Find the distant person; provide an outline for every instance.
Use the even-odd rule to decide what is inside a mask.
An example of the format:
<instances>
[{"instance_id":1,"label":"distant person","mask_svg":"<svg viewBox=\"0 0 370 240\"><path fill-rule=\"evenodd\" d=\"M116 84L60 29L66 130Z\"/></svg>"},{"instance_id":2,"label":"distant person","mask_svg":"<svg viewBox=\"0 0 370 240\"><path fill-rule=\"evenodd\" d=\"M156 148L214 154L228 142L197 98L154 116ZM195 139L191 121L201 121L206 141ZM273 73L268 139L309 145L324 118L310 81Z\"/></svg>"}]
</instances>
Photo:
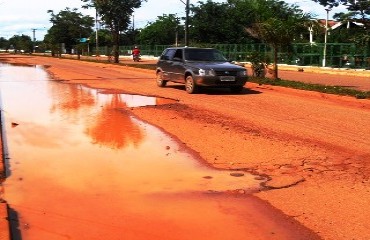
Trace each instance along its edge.
<instances>
[{"instance_id":1,"label":"distant person","mask_svg":"<svg viewBox=\"0 0 370 240\"><path fill-rule=\"evenodd\" d=\"M132 51L133 59L135 61L139 61L140 59L140 50L136 45Z\"/></svg>"}]
</instances>

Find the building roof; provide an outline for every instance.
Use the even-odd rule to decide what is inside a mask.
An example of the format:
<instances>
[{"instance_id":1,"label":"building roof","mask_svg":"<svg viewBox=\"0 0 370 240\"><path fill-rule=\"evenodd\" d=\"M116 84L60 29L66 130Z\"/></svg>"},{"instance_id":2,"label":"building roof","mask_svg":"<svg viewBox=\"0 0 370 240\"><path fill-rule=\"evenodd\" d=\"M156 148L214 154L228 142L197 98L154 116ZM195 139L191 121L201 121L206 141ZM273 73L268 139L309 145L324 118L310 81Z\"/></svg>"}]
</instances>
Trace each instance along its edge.
<instances>
[{"instance_id":1,"label":"building roof","mask_svg":"<svg viewBox=\"0 0 370 240\"><path fill-rule=\"evenodd\" d=\"M339 23L338 21L332 20L328 20L328 27L331 28L335 25ZM324 27L326 26L326 19L317 19L318 23Z\"/></svg>"},{"instance_id":2,"label":"building roof","mask_svg":"<svg viewBox=\"0 0 370 240\"><path fill-rule=\"evenodd\" d=\"M343 27L343 26L347 28L347 29L353 27L360 27L360 28L364 27L364 24L352 21L347 21L349 22L339 22L336 24L332 26L331 27L332 30Z\"/></svg>"}]
</instances>

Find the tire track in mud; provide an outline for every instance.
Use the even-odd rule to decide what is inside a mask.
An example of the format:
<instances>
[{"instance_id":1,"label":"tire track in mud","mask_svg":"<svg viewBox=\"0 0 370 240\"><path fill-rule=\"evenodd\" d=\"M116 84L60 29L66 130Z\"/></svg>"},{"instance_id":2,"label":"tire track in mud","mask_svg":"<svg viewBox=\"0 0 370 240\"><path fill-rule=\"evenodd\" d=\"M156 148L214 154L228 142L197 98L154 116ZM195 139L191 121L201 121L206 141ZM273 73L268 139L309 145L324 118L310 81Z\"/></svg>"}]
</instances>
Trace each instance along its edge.
<instances>
[{"instance_id":1,"label":"tire track in mud","mask_svg":"<svg viewBox=\"0 0 370 240\"><path fill-rule=\"evenodd\" d=\"M247 94L235 95L215 92L193 95L188 95L179 89L175 88L171 85L167 88L156 88L152 82L148 81L141 81L142 87L150 90L144 93L146 94L170 97L178 99L184 104L188 104L224 114L225 109L234 116L237 122L242 123L251 131L263 133L264 137L271 139L278 139L288 142L296 141L300 142L289 146L295 148L303 144L307 144L324 148L342 155L340 152L352 153L355 148L358 151L364 151L370 144L367 140L368 136L365 126L358 125L354 127L352 122L349 127L345 126L342 115L336 116L342 121L337 121L333 124L334 115L332 115L325 109L330 109L334 106L339 109L330 111L337 112L336 110L345 111L349 108L339 106L322 99L313 98L313 102L308 104L305 97L300 96L296 94L281 94L281 92L273 90L269 91L261 90L260 94L249 94L247 89ZM128 68L124 70L131 75L138 76L143 80L148 79L144 77L151 71L137 72L133 69ZM129 81L124 84L125 90L133 91L131 87L136 88ZM356 108L350 109L354 112L350 117L365 113L360 109L356 114ZM110 72L114 78L117 74L121 74L121 69L116 72ZM124 85L120 82L115 81L114 84L119 88ZM258 91L261 89L255 88L251 88L252 91ZM363 115L362 119L370 119ZM317 106L323 109L318 111ZM173 92L174 89L179 91Z\"/></svg>"},{"instance_id":2,"label":"tire track in mud","mask_svg":"<svg viewBox=\"0 0 370 240\"><path fill-rule=\"evenodd\" d=\"M362 124L354 124L350 122L348 129L339 127L346 115L347 120L354 116L361 119L370 119L366 117L370 112L340 106L339 112L346 110L355 112L349 115L343 114L339 114L338 120L333 125L331 115L326 113L326 109L331 109L331 106L324 102L322 103L324 110L298 113L297 116L285 114L296 110L301 106L298 100L298 105L293 107L289 107L280 111L275 111L279 106L279 102L272 104L268 100L264 102L265 109L261 109L260 105L255 104L256 98L249 102L245 101L241 106L237 98L242 96L222 96L223 101L203 96L202 102L208 104L200 106L207 110L222 114L227 107L228 116L235 117L234 122L240 126L244 125L248 129L246 134L252 133L260 138L270 139L272 141L281 141L285 144L284 149L289 149L288 151L299 151L306 148L311 149L311 155L302 156L298 154L292 158L279 160L293 166L290 174L306 176L316 173L335 172L339 174L354 172L361 173L360 175L365 176L369 175L370 171L363 160L366 159L366 152L370 145L367 137L369 134L366 127L366 122ZM268 176L275 173L279 175L288 173L285 171L280 171L276 164L273 171L268 170ZM264 165L273 165L275 157L268 160L267 158ZM252 169L266 171L265 166L261 170L261 165L253 167L249 165ZM314 103L307 106L308 109L314 109L316 103ZM200 105L195 102L191 102L195 108ZM359 138L359 133L363 134L363 138ZM359 171L359 165L365 171ZM300 128L301 132L293 131ZM355 145L351 144L354 142L358 143Z\"/></svg>"},{"instance_id":3,"label":"tire track in mud","mask_svg":"<svg viewBox=\"0 0 370 240\"><path fill-rule=\"evenodd\" d=\"M254 99L246 99L245 103L240 104L240 101L235 101L231 98L226 98L221 102L216 102L209 99L205 100L208 104L206 109L220 109L222 106L233 110L233 115L237 118L241 119L259 128L274 132L277 134L294 136L319 142L325 143L343 148L370 152L370 133L368 130L368 121L363 121L370 118L370 111L364 111L339 107L334 112L325 102L320 109L314 107L315 103L308 105L303 103L302 99L293 99L300 102L294 104L294 106L284 105L287 99L283 99L278 102L274 98L274 102L268 100L260 101L263 99L254 97ZM311 109L306 111L302 108ZM299 128L299 131L294 130Z\"/></svg>"}]
</instances>

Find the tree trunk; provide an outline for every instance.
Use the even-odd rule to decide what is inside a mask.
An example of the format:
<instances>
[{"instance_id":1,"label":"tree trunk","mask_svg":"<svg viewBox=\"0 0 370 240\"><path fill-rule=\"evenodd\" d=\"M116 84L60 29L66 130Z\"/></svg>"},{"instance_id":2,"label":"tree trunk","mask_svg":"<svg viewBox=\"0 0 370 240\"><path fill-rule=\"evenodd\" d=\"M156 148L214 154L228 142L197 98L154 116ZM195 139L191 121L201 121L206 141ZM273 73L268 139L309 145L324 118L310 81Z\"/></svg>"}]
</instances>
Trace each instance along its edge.
<instances>
[{"instance_id":1,"label":"tree trunk","mask_svg":"<svg viewBox=\"0 0 370 240\"><path fill-rule=\"evenodd\" d=\"M119 30L117 29L116 28L113 32L113 53L114 61L115 63L119 63Z\"/></svg>"},{"instance_id":2,"label":"tree trunk","mask_svg":"<svg viewBox=\"0 0 370 240\"><path fill-rule=\"evenodd\" d=\"M278 79L278 47L276 46L273 47L274 51L274 62L273 77L274 79Z\"/></svg>"}]
</instances>

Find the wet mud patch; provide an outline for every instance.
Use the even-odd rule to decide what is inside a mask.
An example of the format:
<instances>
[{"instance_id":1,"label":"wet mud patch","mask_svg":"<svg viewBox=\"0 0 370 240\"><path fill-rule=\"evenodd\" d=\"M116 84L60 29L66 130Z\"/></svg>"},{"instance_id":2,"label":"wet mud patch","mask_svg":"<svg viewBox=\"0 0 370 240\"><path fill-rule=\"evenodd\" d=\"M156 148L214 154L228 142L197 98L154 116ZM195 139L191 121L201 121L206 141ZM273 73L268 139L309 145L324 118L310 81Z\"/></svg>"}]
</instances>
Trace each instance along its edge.
<instances>
[{"instance_id":1,"label":"wet mud patch","mask_svg":"<svg viewBox=\"0 0 370 240\"><path fill-rule=\"evenodd\" d=\"M0 62L4 67L4 65L8 65L8 64L12 66L27 67L34 67L37 65L26 63L22 63L9 61L9 59L5 57L5 58L0 55ZM18 57L16 58L20 58L22 57Z\"/></svg>"},{"instance_id":2,"label":"wet mud patch","mask_svg":"<svg viewBox=\"0 0 370 240\"><path fill-rule=\"evenodd\" d=\"M297 166L304 159L309 159L307 176L313 176L305 182L291 188L287 188L274 191L265 191L258 193L260 197L271 203L285 213L297 219L306 226L316 231L325 239L350 239L354 236L361 239L370 239L367 223L370 217L366 202L369 198L368 184L359 186L362 180L357 170L363 171L362 165L353 169L343 164L344 170L338 170L334 172L322 171L312 164L317 161L322 161L326 163L343 159L341 152L329 147L328 152L335 151L334 155L323 152L316 148L312 148L312 154L305 158L301 157L301 151L297 149L298 159L291 159L296 153L296 148L291 149L291 145L272 145L271 142L256 142L254 149L247 147L228 150L227 145L233 146L232 135L225 139L215 135L217 126L205 124L207 131L202 131L202 125L182 123L182 119L176 116L176 126L179 130L168 127L171 123L165 120L173 115L166 114L158 124L163 126L168 132L176 132L183 142L186 138L182 138L180 134L187 134L189 128L182 127L183 124L199 131L198 138L211 145L208 141L209 136L215 136L223 142L225 146L214 146L215 150L222 147L227 155L224 159L218 155L205 158L211 161L215 161L218 167L241 167L246 166L242 161L252 162L257 161L250 167L256 169L266 169L271 176L281 172L281 169L274 166L277 162L281 166L288 163ZM285 117L286 114L293 116L302 112L302 105L311 105L307 109L312 115L313 128L309 131L316 129L327 129L330 134L318 136L325 142L330 143L337 142L341 145L348 145L348 150L354 149L359 151L352 152L352 157L348 161L367 152L368 147L358 141L361 135L367 135L366 127L361 127L367 118L362 110L364 101L344 100L337 97L326 95L323 101L317 94L298 92L291 90L275 88L271 91L262 89L263 95L247 95L248 102L235 99L235 104L240 107L240 112L254 115L259 118L250 120L258 125L274 128L287 122L278 120L275 124L272 120L276 117L285 120L290 120ZM103 88L119 88L125 91L146 93L152 90L154 79L149 80L154 75L151 73L142 75L148 78L147 81L140 81L134 82L121 80L129 85L108 81L94 82L90 84ZM65 79L74 78L74 72L62 70L67 61L52 58L48 59L32 57L30 62L45 62L53 64L52 72L61 69L58 76ZM323 122L319 115L325 115L338 107L347 113L336 115L339 121L335 121L331 113L330 120ZM348 127L342 127L338 129L360 130L356 139L347 134L341 134L336 130L343 122L348 122ZM168 94L185 101L193 97L185 95L178 95L176 91L162 89L163 94ZM292 124L293 129L298 133L304 132L310 125ZM219 111L222 115L233 116L232 111L220 103ZM188 140L193 148L204 154L204 149L196 147L197 135ZM70 65L70 69L81 72L81 66L87 65L76 61ZM258 159L258 150L264 147L265 158ZM288 101L291 108L279 113L275 111L284 107ZM356 128L349 123L346 116L358 123ZM228 157L228 152L238 151L239 156ZM112 68L102 71L101 76L112 73ZM255 237L248 237L245 239L253 239L262 238L260 233L256 232ZM158 112L154 111L150 117L158 118ZM135 73L124 68L128 76ZM250 89L256 88L255 84L249 84ZM354 140L352 144L347 141L347 137ZM163 234L168 240L173 234L168 235ZM247 141L241 138L235 143ZM144 239L152 239L150 233ZM365 163L368 158L358 159ZM275 238L287 239L274 234ZM84 72L88 72L90 68L86 66ZM202 94L196 97L204 99ZM216 103L213 108L219 110ZM235 124L240 124L239 117ZM336 138L331 133L339 134ZM122 73L113 75L119 77ZM291 139L293 145L296 139ZM290 150L290 155L284 150ZM240 163L234 160L240 158ZM253 223L253 217L244 219L250 219ZM90 70L94 71L95 64ZM359 111L352 111L354 107ZM271 113L278 113L277 117ZM228 100L223 97L219 100ZM354 177L359 179L353 182ZM262 145L266 143L267 149ZM328 101L332 106L327 106ZM224 132L222 127L219 132ZM264 117L258 117L265 113ZM280 147L279 151L274 151Z\"/></svg>"},{"instance_id":3,"label":"wet mud patch","mask_svg":"<svg viewBox=\"0 0 370 240\"><path fill-rule=\"evenodd\" d=\"M182 239L188 239L189 231L194 239L205 239L208 235L215 239L239 239L248 235L249 222L244 222L243 215L249 213L226 210L242 208L245 202L241 199L230 202L230 197L236 197L259 191L262 180L242 171L236 176L234 170L218 170L207 165L194 156L188 148L157 128L142 121L128 113L127 109L145 106L163 106L161 99L92 89L79 85L48 81L48 74L41 68L14 69L17 75L5 75L5 81L0 80L1 93L7 138L7 156L9 156L9 174L4 184L6 191L3 197L17 216L16 234L20 234L22 239L59 239L66 236L77 238L82 235L94 240L104 235L108 239L122 239L122 234L132 239L162 239L167 230L161 226L174 225L174 234ZM223 196L219 199L211 199L199 193L217 192ZM220 226L226 218L233 229L233 234ZM166 98L163 103L168 107L172 105ZM151 197L159 194L165 198L157 199ZM208 214L196 215L205 209ZM182 229L188 230L186 235L182 235ZM30 81L26 76L31 76L35 81ZM184 195L188 195L188 199L180 199ZM24 75L18 73L23 71L28 73Z\"/></svg>"},{"instance_id":4,"label":"wet mud patch","mask_svg":"<svg viewBox=\"0 0 370 240\"><path fill-rule=\"evenodd\" d=\"M130 108L141 107L147 107L154 106L156 107L166 105L166 106L178 103L178 100L173 99L169 98L160 97L152 96L148 96L133 94L126 93L119 90L109 89L101 89L96 91L100 92L98 93L105 94L119 94L124 97L125 101L128 103L128 107Z\"/></svg>"},{"instance_id":5,"label":"wet mud patch","mask_svg":"<svg viewBox=\"0 0 370 240\"><path fill-rule=\"evenodd\" d=\"M327 151L317 144L312 145L303 142L299 139L294 141L285 138L281 139L275 135L267 136L263 130L256 129L252 126L239 122L235 125L231 125L232 119L226 119L214 113L198 110L181 103L175 103L167 105L134 109L132 111L134 115L162 129L170 134L185 146L191 149L197 157L211 167L218 169L237 170L253 174L262 181L263 191L292 188L314 181L321 182L329 176L333 175L342 178L343 171L348 171L343 167L342 160L337 158L337 151L331 158ZM362 178L362 171L358 168L353 168L354 174L351 176ZM296 155L289 155L292 151ZM359 165L365 167L363 162ZM240 154L232 154L236 152Z\"/></svg>"}]
</instances>

